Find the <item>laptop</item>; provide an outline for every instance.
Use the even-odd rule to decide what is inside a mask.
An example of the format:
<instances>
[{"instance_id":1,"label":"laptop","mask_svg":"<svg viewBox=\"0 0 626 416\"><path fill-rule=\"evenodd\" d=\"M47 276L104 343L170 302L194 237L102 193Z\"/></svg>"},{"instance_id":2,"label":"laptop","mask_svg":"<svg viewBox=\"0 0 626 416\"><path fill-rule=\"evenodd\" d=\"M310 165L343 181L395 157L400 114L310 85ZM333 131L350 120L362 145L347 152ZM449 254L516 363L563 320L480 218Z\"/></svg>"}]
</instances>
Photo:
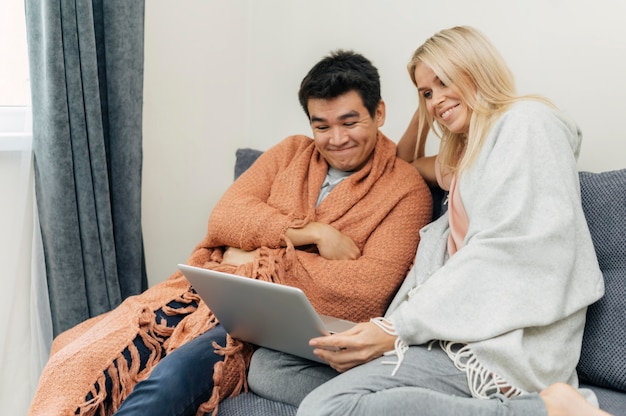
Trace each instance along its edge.
<instances>
[{"instance_id":1,"label":"laptop","mask_svg":"<svg viewBox=\"0 0 626 416\"><path fill-rule=\"evenodd\" d=\"M186 265L178 264L179 268L214 314L228 333L234 338L268 348L288 353L314 361L326 364L313 354L313 348L308 345L310 339L316 337L344 331L352 327L356 323L337 318L318 314L302 290L294 287Z\"/></svg>"}]
</instances>

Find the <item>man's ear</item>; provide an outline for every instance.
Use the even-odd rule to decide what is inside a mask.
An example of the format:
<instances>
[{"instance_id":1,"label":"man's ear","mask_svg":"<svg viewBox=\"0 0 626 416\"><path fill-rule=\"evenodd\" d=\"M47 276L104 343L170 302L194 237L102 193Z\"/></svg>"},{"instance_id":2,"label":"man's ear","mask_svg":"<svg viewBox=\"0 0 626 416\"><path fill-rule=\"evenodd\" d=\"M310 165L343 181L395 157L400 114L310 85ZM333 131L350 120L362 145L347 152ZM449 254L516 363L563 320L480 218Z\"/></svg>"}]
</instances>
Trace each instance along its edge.
<instances>
[{"instance_id":1,"label":"man's ear","mask_svg":"<svg viewBox=\"0 0 626 416\"><path fill-rule=\"evenodd\" d=\"M383 126L385 121L386 113L386 109L385 102L381 99L379 102L375 112L375 120L379 128Z\"/></svg>"}]
</instances>

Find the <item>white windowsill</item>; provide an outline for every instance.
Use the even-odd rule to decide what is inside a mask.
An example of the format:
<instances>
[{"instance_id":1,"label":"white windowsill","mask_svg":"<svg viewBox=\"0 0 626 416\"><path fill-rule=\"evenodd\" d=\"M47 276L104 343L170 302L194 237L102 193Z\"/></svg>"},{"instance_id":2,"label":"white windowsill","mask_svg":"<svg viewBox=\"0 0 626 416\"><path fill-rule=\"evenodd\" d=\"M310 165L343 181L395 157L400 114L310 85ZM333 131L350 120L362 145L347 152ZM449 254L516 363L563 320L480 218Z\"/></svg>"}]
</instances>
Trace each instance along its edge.
<instances>
[{"instance_id":1,"label":"white windowsill","mask_svg":"<svg viewBox=\"0 0 626 416\"><path fill-rule=\"evenodd\" d=\"M23 106L7 107L0 106L0 151L29 151L32 147L32 117L31 108Z\"/></svg>"}]
</instances>

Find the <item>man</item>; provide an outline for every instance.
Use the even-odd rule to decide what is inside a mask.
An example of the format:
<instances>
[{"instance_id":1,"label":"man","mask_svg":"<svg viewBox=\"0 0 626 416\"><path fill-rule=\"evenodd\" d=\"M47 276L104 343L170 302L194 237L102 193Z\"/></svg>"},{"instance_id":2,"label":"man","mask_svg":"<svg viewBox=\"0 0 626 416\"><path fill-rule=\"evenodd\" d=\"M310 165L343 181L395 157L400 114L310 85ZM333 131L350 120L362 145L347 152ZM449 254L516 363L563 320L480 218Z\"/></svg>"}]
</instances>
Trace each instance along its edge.
<instances>
[{"instance_id":1,"label":"man","mask_svg":"<svg viewBox=\"0 0 626 416\"><path fill-rule=\"evenodd\" d=\"M385 120L385 105L381 98L378 71L367 59L357 53L337 51L316 64L302 82L299 97L313 129L313 138L292 135L264 153L225 193L210 216L207 236L196 248L187 263L302 288L319 312L354 321L363 321L383 313L410 266L417 248L419 229L431 219L432 202L429 189L419 175L408 163L396 158L396 146L379 131ZM118 408L117 415L146 414L192 414L214 410L221 399L241 390L252 348L229 337L179 272L103 317L96 317L59 337L31 408L31 416L59 409L57 413L110 414Z\"/></svg>"}]
</instances>

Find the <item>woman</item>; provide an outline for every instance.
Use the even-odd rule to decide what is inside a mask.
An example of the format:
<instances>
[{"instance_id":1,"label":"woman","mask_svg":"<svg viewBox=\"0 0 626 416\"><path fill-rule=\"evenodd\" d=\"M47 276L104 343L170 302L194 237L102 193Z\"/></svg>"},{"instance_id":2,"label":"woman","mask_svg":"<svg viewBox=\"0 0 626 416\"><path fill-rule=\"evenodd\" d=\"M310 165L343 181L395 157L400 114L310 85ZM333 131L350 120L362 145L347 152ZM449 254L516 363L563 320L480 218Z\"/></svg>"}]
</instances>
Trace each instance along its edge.
<instances>
[{"instance_id":1,"label":"woman","mask_svg":"<svg viewBox=\"0 0 626 416\"><path fill-rule=\"evenodd\" d=\"M356 415L405 414L419 410L421 415L462 414L468 415L606 414L591 404L597 402L591 391L575 391L578 382L576 373L587 307L603 295L603 282L580 202L576 162L581 138L577 127L544 98L533 96L516 96L512 74L488 39L474 28L456 27L437 33L416 50L407 68L419 94L419 107L398 147L399 156L411 162L429 182L449 190L448 213L423 229L414 266L385 315L340 334L310 340L316 354L342 374L321 385L304 399L297 415ZM423 158L424 141L429 127L441 137L440 151L437 157Z\"/></svg>"}]
</instances>

